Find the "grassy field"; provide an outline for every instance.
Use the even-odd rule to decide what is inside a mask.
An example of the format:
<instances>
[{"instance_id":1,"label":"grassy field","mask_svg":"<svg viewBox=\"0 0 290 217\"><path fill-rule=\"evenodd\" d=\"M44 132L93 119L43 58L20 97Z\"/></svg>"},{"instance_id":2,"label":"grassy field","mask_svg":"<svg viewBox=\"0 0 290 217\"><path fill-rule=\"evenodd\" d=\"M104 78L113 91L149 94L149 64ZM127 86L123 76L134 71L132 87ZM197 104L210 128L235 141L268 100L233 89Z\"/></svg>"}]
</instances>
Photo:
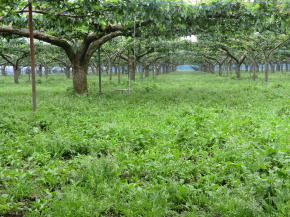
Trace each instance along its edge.
<instances>
[{"instance_id":1,"label":"grassy field","mask_svg":"<svg viewBox=\"0 0 290 217\"><path fill-rule=\"evenodd\" d=\"M290 210L290 74L271 74L269 84L264 83L261 76L255 83L244 75L242 80L195 72L177 72L170 74L132 83L133 92L121 92L115 90L128 87L125 79L119 85L114 81L110 83L104 78L102 95L98 95L97 76L88 76L90 92L87 96L74 95L71 86L72 80L65 80L64 75L50 75L49 79L37 78L38 111L33 114L31 103L31 88L26 77L21 76L19 85L14 85L12 77L0 77L0 216L49 216L53 217L74 216L86 217L99 216L142 216L146 217L173 216L227 216L231 217L236 216L289 216Z\"/></svg>"}]
</instances>

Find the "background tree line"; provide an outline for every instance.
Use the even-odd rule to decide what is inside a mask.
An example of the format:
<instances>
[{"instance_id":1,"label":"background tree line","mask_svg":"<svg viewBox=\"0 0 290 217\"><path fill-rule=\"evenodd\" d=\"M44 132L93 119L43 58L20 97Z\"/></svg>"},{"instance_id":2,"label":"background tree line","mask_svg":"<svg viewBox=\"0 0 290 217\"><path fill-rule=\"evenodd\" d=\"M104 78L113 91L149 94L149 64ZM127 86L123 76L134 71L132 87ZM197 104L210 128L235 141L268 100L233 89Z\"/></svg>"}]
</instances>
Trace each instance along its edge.
<instances>
[{"instance_id":1,"label":"background tree line","mask_svg":"<svg viewBox=\"0 0 290 217\"><path fill-rule=\"evenodd\" d=\"M226 71L230 72L234 70L237 78L241 77L241 65L245 64L245 70L250 72L254 80L258 71L264 71L266 81L268 81L269 72L288 70L289 48L289 1L278 2L274 0L249 2L245 1L210 1L193 4L176 1L166 2L147 1L143 3L136 1L104 1L106 2L84 0L68 1L53 1L33 0L34 24L34 38L38 40L36 51L40 77L44 71L48 77L49 67L58 66L62 68L68 80L72 76L74 91L78 93L87 93L87 73L98 73L101 69L108 74L111 81L114 74L118 75L118 81L122 73L129 73L129 80L135 80L137 70L141 78L148 77L150 71L155 75L174 71L177 65L184 64L197 65L199 70L214 73L217 68L220 76ZM27 25L27 1L7 1L1 0L0 13L0 35L2 39L0 46L0 62L2 74L5 75L5 66L12 66L14 71L14 82L17 83L21 67L29 66L29 50L25 38L29 36ZM198 42L181 40L181 36L197 35ZM99 60L96 52L100 49L101 55Z\"/></svg>"}]
</instances>

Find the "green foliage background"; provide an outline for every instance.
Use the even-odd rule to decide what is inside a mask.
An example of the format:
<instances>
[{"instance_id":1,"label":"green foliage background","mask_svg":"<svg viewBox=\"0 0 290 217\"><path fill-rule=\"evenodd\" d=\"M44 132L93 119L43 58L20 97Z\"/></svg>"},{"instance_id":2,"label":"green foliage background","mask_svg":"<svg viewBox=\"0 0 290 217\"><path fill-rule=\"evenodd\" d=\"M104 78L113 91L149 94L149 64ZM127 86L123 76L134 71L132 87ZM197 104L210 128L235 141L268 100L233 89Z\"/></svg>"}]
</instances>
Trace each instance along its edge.
<instances>
[{"instance_id":1,"label":"green foliage background","mask_svg":"<svg viewBox=\"0 0 290 217\"><path fill-rule=\"evenodd\" d=\"M290 113L289 98L289 74L273 74L268 84L264 83L260 77L255 83L244 75L244 79L239 80L196 72L177 72L171 74L132 83L133 92L120 92L115 90L127 86L126 81L120 84L104 81L103 94L98 96L97 77L89 76L90 88L88 96L75 95L70 86L70 81L65 80L63 75L50 75L49 79L39 78L37 87L38 103L38 110L34 115L31 111L31 91L25 77L20 77L20 83L16 88L10 76L0 77L1 88L0 141L0 215L51 216L287 216L290 211L290 156L289 119Z\"/></svg>"}]
</instances>

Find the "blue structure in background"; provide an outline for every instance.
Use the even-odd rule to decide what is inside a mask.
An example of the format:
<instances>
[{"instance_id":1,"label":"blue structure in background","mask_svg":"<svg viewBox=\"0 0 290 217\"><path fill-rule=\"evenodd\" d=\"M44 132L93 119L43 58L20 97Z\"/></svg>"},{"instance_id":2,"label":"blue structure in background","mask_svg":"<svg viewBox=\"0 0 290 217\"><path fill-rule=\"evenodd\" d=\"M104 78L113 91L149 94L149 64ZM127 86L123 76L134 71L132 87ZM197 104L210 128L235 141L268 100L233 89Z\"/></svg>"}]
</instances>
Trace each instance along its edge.
<instances>
[{"instance_id":1,"label":"blue structure in background","mask_svg":"<svg viewBox=\"0 0 290 217\"><path fill-rule=\"evenodd\" d=\"M177 71L197 71L199 70L199 66L197 65L180 65L178 66L177 67ZM241 70L245 70L245 66L243 63L241 66ZM218 68L218 66L215 66L216 71ZM260 70L262 66L260 64L259 66Z\"/></svg>"},{"instance_id":2,"label":"blue structure in background","mask_svg":"<svg viewBox=\"0 0 290 217\"><path fill-rule=\"evenodd\" d=\"M178 66L177 67L177 71L197 71L199 70L199 66L197 65L180 65ZM245 68L247 67L243 64L242 64L240 69L243 70L247 69ZM282 64L282 68L280 69L284 69L286 68L286 64ZM260 63L259 68L260 69L262 69L262 65ZM218 66L216 64L215 69L216 70L218 70ZM276 63L275 66L276 68ZM234 65L232 66L234 67ZM234 68L232 69L234 70Z\"/></svg>"},{"instance_id":3,"label":"blue structure in background","mask_svg":"<svg viewBox=\"0 0 290 217\"><path fill-rule=\"evenodd\" d=\"M180 65L178 66L177 67L177 71L194 71L192 70L196 71L199 70L199 66L197 65Z\"/></svg>"}]
</instances>

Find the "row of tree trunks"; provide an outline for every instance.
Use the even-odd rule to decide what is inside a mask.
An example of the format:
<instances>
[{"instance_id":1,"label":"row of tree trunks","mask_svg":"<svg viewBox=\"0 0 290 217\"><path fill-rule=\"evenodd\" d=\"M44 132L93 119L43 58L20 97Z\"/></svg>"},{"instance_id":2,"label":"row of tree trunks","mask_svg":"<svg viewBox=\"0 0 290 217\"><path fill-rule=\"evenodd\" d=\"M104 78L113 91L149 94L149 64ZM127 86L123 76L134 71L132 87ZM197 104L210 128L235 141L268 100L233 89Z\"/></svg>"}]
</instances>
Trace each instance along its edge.
<instances>
[{"instance_id":1,"label":"row of tree trunks","mask_svg":"<svg viewBox=\"0 0 290 217\"><path fill-rule=\"evenodd\" d=\"M257 78L256 77L256 73L260 73L260 70L265 73L265 80L268 81L269 76L269 72L271 69L271 73L275 73L275 71L281 72L284 73L284 65L285 67L285 71L288 72L289 70L289 64L287 63L281 63L283 64L275 63L275 64L265 61L265 64L259 64L255 62L251 65L245 64L245 71L250 73L251 76L253 72L253 79ZM237 64L235 65L231 64L231 60L229 63L231 65L228 65L218 64L218 74L221 76L223 74L223 70L226 70L228 76L228 72L230 72L231 73L234 69L236 73L236 77L239 78L241 77L241 64ZM200 65L200 66L199 70L202 71L210 73L215 73L215 69L216 65L209 61L206 61L204 64Z\"/></svg>"},{"instance_id":2,"label":"row of tree trunks","mask_svg":"<svg viewBox=\"0 0 290 217\"><path fill-rule=\"evenodd\" d=\"M127 74L129 80L129 78L133 79L134 76L135 78L138 72L142 81L143 77L149 77L151 71L153 76L161 74L169 73L175 71L176 71L176 66L169 63L165 64L167 63L156 65L151 65L147 63L140 64L136 65L133 61L129 61L129 63L125 64L118 62L117 65L113 65L109 64L101 66L103 72L105 72L109 78L110 82L112 79L113 74L118 76L118 80L120 83L121 75ZM91 66L89 68L92 73L98 76L97 64L95 62L91 62Z\"/></svg>"},{"instance_id":3,"label":"row of tree trunks","mask_svg":"<svg viewBox=\"0 0 290 217\"><path fill-rule=\"evenodd\" d=\"M13 69L13 74L15 83L19 82L18 77L22 74L21 72L21 68L22 68L25 66L14 65L13 67L12 65ZM49 68L46 66L39 65L36 69L37 69L38 76L41 77L43 76L43 69L44 67L45 75L47 75L49 74ZM6 76L7 74L6 70L7 66L8 65L3 65L1 66L0 67L0 72L2 76ZM25 68L26 67L27 67L26 65Z\"/></svg>"}]
</instances>

